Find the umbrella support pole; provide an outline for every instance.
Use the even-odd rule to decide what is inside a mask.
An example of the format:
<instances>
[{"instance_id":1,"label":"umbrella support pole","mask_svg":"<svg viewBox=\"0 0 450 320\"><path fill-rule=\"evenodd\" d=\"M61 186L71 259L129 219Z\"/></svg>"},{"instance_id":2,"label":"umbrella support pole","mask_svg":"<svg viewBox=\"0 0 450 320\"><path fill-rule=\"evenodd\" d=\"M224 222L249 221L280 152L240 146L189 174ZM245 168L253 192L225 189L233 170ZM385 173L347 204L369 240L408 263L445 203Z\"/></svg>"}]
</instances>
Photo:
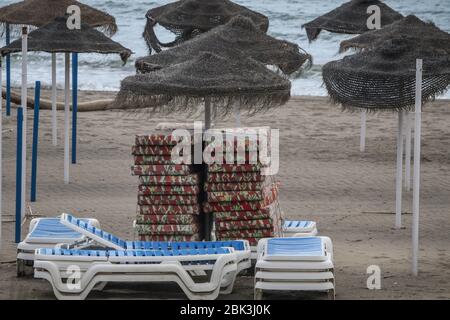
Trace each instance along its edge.
<instances>
[{"instance_id":1,"label":"umbrella support pole","mask_svg":"<svg viewBox=\"0 0 450 320\"><path fill-rule=\"evenodd\" d=\"M52 53L52 94L51 98L52 108L52 142L53 146L57 146L57 98L56 77L56 53Z\"/></svg>"},{"instance_id":2,"label":"umbrella support pole","mask_svg":"<svg viewBox=\"0 0 450 320\"><path fill-rule=\"evenodd\" d=\"M40 97L40 93L41 85L40 81L36 81L35 86L35 104L34 108L33 129L32 154L32 166L31 181L31 185L30 202L36 202L37 175L37 171L38 149L39 125Z\"/></svg>"},{"instance_id":3,"label":"umbrella support pole","mask_svg":"<svg viewBox=\"0 0 450 320\"><path fill-rule=\"evenodd\" d=\"M0 251L1 253L2 243L2 181L2 173L3 175L2 168L2 158L3 160L2 153L2 148L3 148L2 144L3 134L2 130L3 130L2 126L3 116L3 107L2 102L3 104L3 100L0 96ZM0 88L2 88L2 61L0 57Z\"/></svg>"},{"instance_id":4,"label":"umbrella support pole","mask_svg":"<svg viewBox=\"0 0 450 320\"><path fill-rule=\"evenodd\" d=\"M411 146L412 142L412 113L408 111L407 110L405 117L406 126L405 141L405 189L408 193L411 189L411 160L412 150Z\"/></svg>"},{"instance_id":5,"label":"umbrella support pole","mask_svg":"<svg viewBox=\"0 0 450 320\"><path fill-rule=\"evenodd\" d=\"M422 96L422 70L423 62L421 58L416 61L416 89L415 116L414 149L414 170L413 201L412 238L412 272L416 277L418 274L418 265L419 243L419 224L420 202L420 174L421 166L420 162L421 150L421 118Z\"/></svg>"},{"instance_id":6,"label":"umbrella support pole","mask_svg":"<svg viewBox=\"0 0 450 320\"><path fill-rule=\"evenodd\" d=\"M365 152L366 136L366 112L365 110L361 112L361 120L360 137L360 152Z\"/></svg>"},{"instance_id":7,"label":"umbrella support pole","mask_svg":"<svg viewBox=\"0 0 450 320\"><path fill-rule=\"evenodd\" d=\"M11 111L11 64L10 55L9 53L6 57L6 116L10 117ZM6 30L5 34L6 40L6 45L10 45L10 26L7 22L6 26Z\"/></svg>"},{"instance_id":8,"label":"umbrella support pole","mask_svg":"<svg viewBox=\"0 0 450 320\"><path fill-rule=\"evenodd\" d=\"M78 97L77 93L78 87L78 53L72 53L72 164L76 164L77 160L77 121L78 101Z\"/></svg>"},{"instance_id":9,"label":"umbrella support pole","mask_svg":"<svg viewBox=\"0 0 450 320\"><path fill-rule=\"evenodd\" d=\"M398 121L397 144L397 157L396 180L396 211L395 228L399 230L402 226L402 189L403 167L403 118L404 112L400 111L398 114Z\"/></svg>"},{"instance_id":10,"label":"umbrella support pole","mask_svg":"<svg viewBox=\"0 0 450 320\"><path fill-rule=\"evenodd\" d=\"M236 128L240 128L241 126L241 122L240 111L239 107L235 104L233 107L233 111L235 120L235 126Z\"/></svg>"},{"instance_id":11,"label":"umbrella support pole","mask_svg":"<svg viewBox=\"0 0 450 320\"><path fill-rule=\"evenodd\" d=\"M210 241L211 239L211 229L213 218L211 213L204 213L204 237L206 241ZM204 130L206 131L210 129L211 127L211 102L209 98L205 98L205 125ZM207 171L207 167L205 164L205 170L204 174L206 179Z\"/></svg>"},{"instance_id":12,"label":"umbrella support pole","mask_svg":"<svg viewBox=\"0 0 450 320\"><path fill-rule=\"evenodd\" d=\"M22 60L21 93L21 106L23 113L22 140L22 150L21 157L22 155L21 176L21 217L24 217L25 213L25 203L26 183L27 167L26 163L27 147L27 62L28 40L28 28L23 26L22 31Z\"/></svg>"},{"instance_id":13,"label":"umbrella support pole","mask_svg":"<svg viewBox=\"0 0 450 320\"><path fill-rule=\"evenodd\" d=\"M64 118L64 183L69 185L69 146L70 148L69 142L70 128L69 130L70 122L70 53L65 53L65 87L64 91L65 95Z\"/></svg>"}]
</instances>

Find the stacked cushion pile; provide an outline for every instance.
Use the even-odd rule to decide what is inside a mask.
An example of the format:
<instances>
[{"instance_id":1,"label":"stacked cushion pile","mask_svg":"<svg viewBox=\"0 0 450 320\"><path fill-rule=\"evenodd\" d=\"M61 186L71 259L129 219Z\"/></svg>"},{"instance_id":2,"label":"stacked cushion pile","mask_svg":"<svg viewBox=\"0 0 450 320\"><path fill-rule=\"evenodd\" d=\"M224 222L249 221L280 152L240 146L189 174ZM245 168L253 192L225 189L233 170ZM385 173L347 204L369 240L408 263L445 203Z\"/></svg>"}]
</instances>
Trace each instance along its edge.
<instances>
[{"instance_id":1,"label":"stacked cushion pile","mask_svg":"<svg viewBox=\"0 0 450 320\"><path fill-rule=\"evenodd\" d=\"M132 150L134 161L132 168L132 174L139 177L137 213L135 229L141 241L193 241L199 239L199 218L201 207L199 202L200 184L199 174L192 163L175 164L171 156L173 149L176 144L169 132L160 132L148 135L137 135Z\"/></svg>"}]
</instances>

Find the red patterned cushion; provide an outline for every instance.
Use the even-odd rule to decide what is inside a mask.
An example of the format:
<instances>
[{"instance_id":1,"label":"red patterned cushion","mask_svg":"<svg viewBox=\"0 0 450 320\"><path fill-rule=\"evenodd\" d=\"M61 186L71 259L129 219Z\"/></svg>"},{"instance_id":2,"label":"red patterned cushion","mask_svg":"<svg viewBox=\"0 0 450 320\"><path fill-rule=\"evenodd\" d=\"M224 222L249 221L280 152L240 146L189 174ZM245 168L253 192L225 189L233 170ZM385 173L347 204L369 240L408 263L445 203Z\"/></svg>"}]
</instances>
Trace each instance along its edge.
<instances>
[{"instance_id":1,"label":"red patterned cushion","mask_svg":"<svg viewBox=\"0 0 450 320\"><path fill-rule=\"evenodd\" d=\"M180 235L140 235L138 236L140 241L155 241L174 242L180 242L193 241L197 241L201 240L199 234L196 234L188 236Z\"/></svg>"},{"instance_id":2,"label":"red patterned cushion","mask_svg":"<svg viewBox=\"0 0 450 320\"><path fill-rule=\"evenodd\" d=\"M136 220L136 224L161 224L186 225L196 223L198 223L198 215L137 215Z\"/></svg>"},{"instance_id":3,"label":"red patterned cushion","mask_svg":"<svg viewBox=\"0 0 450 320\"><path fill-rule=\"evenodd\" d=\"M137 155L158 156L163 156L163 155L167 156L171 156L172 152L173 146L133 146L132 149L132 155Z\"/></svg>"},{"instance_id":4,"label":"red patterned cushion","mask_svg":"<svg viewBox=\"0 0 450 320\"><path fill-rule=\"evenodd\" d=\"M198 174L189 174L191 175L179 176L139 176L139 181L140 185L151 185L172 186L176 186L187 185L191 186L198 185L200 181Z\"/></svg>"},{"instance_id":5,"label":"red patterned cushion","mask_svg":"<svg viewBox=\"0 0 450 320\"><path fill-rule=\"evenodd\" d=\"M216 230L220 232L221 231L241 230L256 229L263 229L274 230L273 220L269 218L270 219L261 219L238 221L232 221L216 222Z\"/></svg>"},{"instance_id":6,"label":"red patterned cushion","mask_svg":"<svg viewBox=\"0 0 450 320\"><path fill-rule=\"evenodd\" d=\"M147 224L136 224L135 231L140 235L193 235L199 232L199 228L197 224L184 225L160 224L155 225Z\"/></svg>"},{"instance_id":7,"label":"red patterned cushion","mask_svg":"<svg viewBox=\"0 0 450 320\"><path fill-rule=\"evenodd\" d=\"M268 176L264 176L258 173L238 172L240 173L208 173L207 178L207 182L214 183L227 183L248 182L260 182L265 181Z\"/></svg>"},{"instance_id":8,"label":"red patterned cushion","mask_svg":"<svg viewBox=\"0 0 450 320\"><path fill-rule=\"evenodd\" d=\"M132 168L132 174L135 175L146 176L144 175L157 176L162 176L166 175L173 176L187 175L193 173L193 168L189 165L133 165Z\"/></svg>"},{"instance_id":9,"label":"red patterned cushion","mask_svg":"<svg viewBox=\"0 0 450 320\"><path fill-rule=\"evenodd\" d=\"M200 206L197 204L193 205L138 205L137 210L137 214L148 215L193 215L193 214L198 215L200 212Z\"/></svg>"},{"instance_id":10,"label":"red patterned cushion","mask_svg":"<svg viewBox=\"0 0 450 320\"><path fill-rule=\"evenodd\" d=\"M138 194L141 195L195 195L199 194L200 188L197 186L152 186L141 185L139 188Z\"/></svg>"},{"instance_id":11,"label":"red patterned cushion","mask_svg":"<svg viewBox=\"0 0 450 320\"><path fill-rule=\"evenodd\" d=\"M150 195L148 196L138 196L138 205L193 205L198 204L198 197L189 195Z\"/></svg>"}]
</instances>

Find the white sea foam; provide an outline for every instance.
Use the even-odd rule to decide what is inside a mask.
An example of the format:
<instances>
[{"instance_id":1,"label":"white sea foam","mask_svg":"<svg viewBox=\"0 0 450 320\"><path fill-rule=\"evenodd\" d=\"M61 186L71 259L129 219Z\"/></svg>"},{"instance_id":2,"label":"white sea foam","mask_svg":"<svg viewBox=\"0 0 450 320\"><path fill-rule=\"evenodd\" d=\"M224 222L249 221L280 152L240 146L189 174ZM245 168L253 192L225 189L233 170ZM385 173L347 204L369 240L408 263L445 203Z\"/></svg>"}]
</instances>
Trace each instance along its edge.
<instances>
[{"instance_id":1,"label":"white sea foam","mask_svg":"<svg viewBox=\"0 0 450 320\"><path fill-rule=\"evenodd\" d=\"M307 51L313 55L315 64L313 68L304 74L293 79L293 94L302 95L326 95L326 91L322 85L321 66L329 61L339 59L343 56L337 53L340 41L352 37L348 35L340 35L323 32L317 41L309 44L304 30L300 29L302 24L329 11L348 0L235 0L235 2L261 12L270 18L270 24L269 33L274 36L297 43ZM145 23L145 13L149 8L172 2L172 0L132 0L128 1L118 0L83 0L82 2L114 15L120 31L112 38L135 52L126 65L122 66L120 58L114 55L105 56L97 54L81 54L79 58L79 88L93 90L117 90L120 85L120 80L126 76L134 74L134 62L136 58L147 54L147 49L142 34ZM386 3L403 14L416 14L419 18L432 21L443 30L450 32L450 11L449 0L432 0L422 1L400 0L385 0ZM31 85L37 80L41 81L44 87L51 83L51 65L50 54L41 53L29 55L29 80ZM12 60L12 85L20 85L20 55L15 55ZM63 86L63 54L58 56L58 85ZM157 33L164 42L173 38L172 34L162 28L157 28ZM0 0L1 7L18 0ZM444 96L450 99L450 91ZM4 35L1 42L4 44Z\"/></svg>"}]
</instances>

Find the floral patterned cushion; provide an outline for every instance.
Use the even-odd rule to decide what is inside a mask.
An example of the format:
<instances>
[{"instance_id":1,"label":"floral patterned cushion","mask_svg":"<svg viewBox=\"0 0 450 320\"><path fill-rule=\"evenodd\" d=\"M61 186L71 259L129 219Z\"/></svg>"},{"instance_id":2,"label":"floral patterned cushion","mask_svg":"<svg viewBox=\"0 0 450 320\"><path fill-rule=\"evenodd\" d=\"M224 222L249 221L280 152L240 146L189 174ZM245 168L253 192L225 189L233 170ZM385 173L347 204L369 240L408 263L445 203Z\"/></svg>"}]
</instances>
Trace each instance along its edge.
<instances>
[{"instance_id":1,"label":"floral patterned cushion","mask_svg":"<svg viewBox=\"0 0 450 320\"><path fill-rule=\"evenodd\" d=\"M140 235L193 235L199 232L199 228L197 224L182 225L170 224L159 224L155 225L147 224L136 224L135 231Z\"/></svg>"},{"instance_id":2,"label":"floral patterned cushion","mask_svg":"<svg viewBox=\"0 0 450 320\"><path fill-rule=\"evenodd\" d=\"M143 215L196 215L200 214L200 205L196 204L192 205L138 205L137 209L137 213Z\"/></svg>"},{"instance_id":3,"label":"floral patterned cushion","mask_svg":"<svg viewBox=\"0 0 450 320\"><path fill-rule=\"evenodd\" d=\"M138 195L195 195L199 194L200 190L199 186L154 186L140 185L139 188Z\"/></svg>"},{"instance_id":4,"label":"floral patterned cushion","mask_svg":"<svg viewBox=\"0 0 450 320\"><path fill-rule=\"evenodd\" d=\"M192 186L199 185L200 181L198 174L189 174L191 175L177 176L172 176L168 175L164 176L139 176L139 181L140 185L147 185L170 186L182 186L187 185Z\"/></svg>"},{"instance_id":5,"label":"floral patterned cushion","mask_svg":"<svg viewBox=\"0 0 450 320\"><path fill-rule=\"evenodd\" d=\"M138 196L138 205L193 205L198 204L198 197L190 195L149 195L147 196Z\"/></svg>"},{"instance_id":6,"label":"floral patterned cushion","mask_svg":"<svg viewBox=\"0 0 450 320\"><path fill-rule=\"evenodd\" d=\"M136 165L132 166L132 174L142 176L148 175L153 176L162 176L166 175L173 176L187 175L193 173L193 167L189 165L183 165Z\"/></svg>"}]
</instances>

